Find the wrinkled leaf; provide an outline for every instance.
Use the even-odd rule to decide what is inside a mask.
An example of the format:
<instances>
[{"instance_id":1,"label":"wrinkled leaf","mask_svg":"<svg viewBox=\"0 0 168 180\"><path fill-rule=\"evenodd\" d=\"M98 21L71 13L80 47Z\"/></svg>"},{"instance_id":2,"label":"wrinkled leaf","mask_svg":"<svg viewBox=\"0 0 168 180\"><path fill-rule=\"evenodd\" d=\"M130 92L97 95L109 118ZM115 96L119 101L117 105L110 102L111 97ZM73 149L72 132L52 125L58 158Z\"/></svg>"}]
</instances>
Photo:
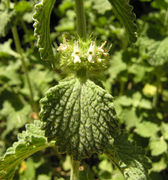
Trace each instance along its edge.
<instances>
[{"instance_id":1,"label":"wrinkled leaf","mask_svg":"<svg viewBox=\"0 0 168 180\"><path fill-rule=\"evenodd\" d=\"M61 82L56 86L50 89L47 93L45 97L41 100L42 108L40 115L41 119L45 122L44 128L46 133L46 136L50 139L57 139L57 143L59 146L59 152L66 152L74 157L74 159L80 160L90 156L94 153L99 153L104 151L104 149L118 132L119 127L117 118L113 106L113 99L111 95L101 88L89 80L84 80L84 82L77 78L70 78Z\"/></svg>"},{"instance_id":2,"label":"wrinkled leaf","mask_svg":"<svg viewBox=\"0 0 168 180\"><path fill-rule=\"evenodd\" d=\"M52 144L48 144L47 141L46 137L44 135L44 131L41 130L42 123L41 122L36 120L35 122L34 120L34 124L27 124L26 127L26 131L21 132L23 133L18 134L18 141L14 143L12 147L8 148L5 154L0 160L0 179L5 180L12 180L17 166L26 158L39 151L51 145Z\"/></svg>"},{"instance_id":3,"label":"wrinkled leaf","mask_svg":"<svg viewBox=\"0 0 168 180\"><path fill-rule=\"evenodd\" d=\"M34 27L34 35L36 36L37 40L37 45L38 45L41 57L43 60L48 61L54 66L54 62L53 64L54 58L54 54L52 48L50 37L50 18L52 10L54 6L56 0L42 0L40 3L36 4L35 9L36 10L33 16L34 22L35 20Z\"/></svg>"},{"instance_id":4,"label":"wrinkled leaf","mask_svg":"<svg viewBox=\"0 0 168 180\"><path fill-rule=\"evenodd\" d=\"M112 147L108 150L107 154L111 161L120 169L124 176L127 180L147 180L148 178L147 171L150 167L149 161L141 148L133 144L128 141L128 136L125 134L120 134L114 141L114 143Z\"/></svg>"}]
</instances>

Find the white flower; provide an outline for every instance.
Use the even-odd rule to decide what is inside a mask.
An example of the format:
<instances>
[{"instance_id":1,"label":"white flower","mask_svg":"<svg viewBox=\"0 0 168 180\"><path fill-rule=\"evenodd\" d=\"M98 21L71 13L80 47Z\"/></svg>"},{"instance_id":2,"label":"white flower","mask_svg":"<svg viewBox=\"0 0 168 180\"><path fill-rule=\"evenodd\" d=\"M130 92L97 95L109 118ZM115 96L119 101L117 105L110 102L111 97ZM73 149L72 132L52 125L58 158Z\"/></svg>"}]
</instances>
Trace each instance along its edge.
<instances>
[{"instance_id":1,"label":"white flower","mask_svg":"<svg viewBox=\"0 0 168 180\"><path fill-rule=\"evenodd\" d=\"M58 46L57 51L65 51L68 47L68 45L64 44L61 43L59 47Z\"/></svg>"},{"instance_id":2,"label":"white flower","mask_svg":"<svg viewBox=\"0 0 168 180\"><path fill-rule=\"evenodd\" d=\"M80 57L76 55L72 57L74 57L74 58L73 62L76 63L78 62L81 63Z\"/></svg>"},{"instance_id":3,"label":"white flower","mask_svg":"<svg viewBox=\"0 0 168 180\"><path fill-rule=\"evenodd\" d=\"M81 63L81 60L79 56L79 44L77 40L75 43L74 41L74 47L72 55L73 59L74 58L73 62L76 63L78 62Z\"/></svg>"},{"instance_id":4,"label":"white flower","mask_svg":"<svg viewBox=\"0 0 168 180\"><path fill-rule=\"evenodd\" d=\"M63 34L63 43L61 43L59 47L58 46L57 51L64 51L68 49L69 45L67 44L65 36Z\"/></svg>"},{"instance_id":5,"label":"white flower","mask_svg":"<svg viewBox=\"0 0 168 180\"><path fill-rule=\"evenodd\" d=\"M98 48L99 53L100 52L105 56L107 56L109 54L105 52L104 47L106 45L107 41L106 41L99 47Z\"/></svg>"},{"instance_id":6,"label":"white flower","mask_svg":"<svg viewBox=\"0 0 168 180\"><path fill-rule=\"evenodd\" d=\"M94 63L94 61L93 57L95 54L95 42L92 41L90 45L87 53L88 57L88 61L92 63Z\"/></svg>"},{"instance_id":7,"label":"white flower","mask_svg":"<svg viewBox=\"0 0 168 180\"><path fill-rule=\"evenodd\" d=\"M102 62L102 59L100 58L99 57L97 61L99 62Z\"/></svg>"}]
</instances>

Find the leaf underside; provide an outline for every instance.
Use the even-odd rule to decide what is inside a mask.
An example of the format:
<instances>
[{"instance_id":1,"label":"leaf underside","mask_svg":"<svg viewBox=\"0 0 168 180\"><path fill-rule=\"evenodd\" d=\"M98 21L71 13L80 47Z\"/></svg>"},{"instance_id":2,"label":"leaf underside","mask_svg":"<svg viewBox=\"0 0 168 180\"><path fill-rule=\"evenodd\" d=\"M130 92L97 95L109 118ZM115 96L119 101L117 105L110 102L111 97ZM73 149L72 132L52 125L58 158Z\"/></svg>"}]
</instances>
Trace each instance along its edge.
<instances>
[{"instance_id":1,"label":"leaf underside","mask_svg":"<svg viewBox=\"0 0 168 180\"><path fill-rule=\"evenodd\" d=\"M113 163L119 167L119 168L122 172L126 180L148 180L147 170L151 167L149 161L145 155L144 157L144 152L141 147L139 147L133 144L128 141L128 135L124 133L121 133L115 140L113 146L114 147L109 148L107 153L106 153Z\"/></svg>"},{"instance_id":2,"label":"leaf underside","mask_svg":"<svg viewBox=\"0 0 168 180\"><path fill-rule=\"evenodd\" d=\"M129 39L131 42L135 42L137 38L137 27L135 23L136 17L132 10L133 10L133 7L129 4L129 0L109 0L109 1L111 4L113 8L114 9L112 9L114 13L124 26L128 34Z\"/></svg>"},{"instance_id":3,"label":"leaf underside","mask_svg":"<svg viewBox=\"0 0 168 180\"><path fill-rule=\"evenodd\" d=\"M26 131L24 131L20 134L18 134L18 142L15 142L12 147L8 148L3 158L0 159L0 180L12 180L17 166L26 158L30 156L38 151L43 149L51 145L47 143L47 139L44 135L44 131L41 130L42 123L40 121L36 120L35 122L34 120L34 124L27 124L26 127Z\"/></svg>"},{"instance_id":4,"label":"leaf underside","mask_svg":"<svg viewBox=\"0 0 168 180\"><path fill-rule=\"evenodd\" d=\"M35 21L34 26L34 35L36 36L37 40L37 44L39 48L40 53L42 60L49 61L53 67L54 63L53 64L54 59L54 54L52 48L52 46L50 38L50 18L52 10L54 6L56 0L42 0L40 3L36 4L35 8L35 12L33 16L33 20Z\"/></svg>"},{"instance_id":5,"label":"leaf underside","mask_svg":"<svg viewBox=\"0 0 168 180\"><path fill-rule=\"evenodd\" d=\"M58 147L59 152L63 153L66 152L73 156L74 159L79 160L90 156L94 153L102 153L107 145L113 141L113 137L117 135L119 129L118 125L118 121L113 106L113 99L111 95L88 79L84 82L76 78L71 78L63 81L58 85L50 89L47 93L45 97L41 100L42 108L40 115L43 122L45 122L44 128L46 133L45 135L50 139L55 139Z\"/></svg>"}]
</instances>

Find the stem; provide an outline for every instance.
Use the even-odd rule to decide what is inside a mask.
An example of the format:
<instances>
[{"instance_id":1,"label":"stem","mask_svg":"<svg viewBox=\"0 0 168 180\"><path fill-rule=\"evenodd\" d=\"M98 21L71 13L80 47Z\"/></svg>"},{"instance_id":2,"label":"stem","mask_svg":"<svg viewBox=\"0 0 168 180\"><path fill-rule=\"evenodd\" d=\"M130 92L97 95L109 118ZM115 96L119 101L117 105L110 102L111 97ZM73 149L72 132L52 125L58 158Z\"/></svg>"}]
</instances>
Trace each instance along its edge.
<instances>
[{"instance_id":1,"label":"stem","mask_svg":"<svg viewBox=\"0 0 168 180\"><path fill-rule=\"evenodd\" d=\"M76 16L77 30L78 34L81 38L85 40L86 38L86 22L85 13L83 0L75 0L75 4Z\"/></svg>"},{"instance_id":2,"label":"stem","mask_svg":"<svg viewBox=\"0 0 168 180\"><path fill-rule=\"evenodd\" d=\"M32 87L29 76L26 66L26 65L22 51L21 45L18 33L16 26L15 24L12 28L12 32L14 40L14 41L16 47L16 51L20 54L23 68L25 73L26 81L27 79L28 86L30 93L30 97L32 109L35 113L36 111L35 105L33 92Z\"/></svg>"},{"instance_id":3,"label":"stem","mask_svg":"<svg viewBox=\"0 0 168 180\"><path fill-rule=\"evenodd\" d=\"M166 10L165 17L164 24L166 28L166 31L168 31L168 26L167 28L168 24L168 7Z\"/></svg>"},{"instance_id":4,"label":"stem","mask_svg":"<svg viewBox=\"0 0 168 180\"><path fill-rule=\"evenodd\" d=\"M80 162L78 161L73 160L73 159L72 157L71 164L72 162L71 167L71 176L70 180L79 180L79 170Z\"/></svg>"},{"instance_id":5,"label":"stem","mask_svg":"<svg viewBox=\"0 0 168 180\"><path fill-rule=\"evenodd\" d=\"M9 12L10 6L10 0L7 0L7 9Z\"/></svg>"}]
</instances>

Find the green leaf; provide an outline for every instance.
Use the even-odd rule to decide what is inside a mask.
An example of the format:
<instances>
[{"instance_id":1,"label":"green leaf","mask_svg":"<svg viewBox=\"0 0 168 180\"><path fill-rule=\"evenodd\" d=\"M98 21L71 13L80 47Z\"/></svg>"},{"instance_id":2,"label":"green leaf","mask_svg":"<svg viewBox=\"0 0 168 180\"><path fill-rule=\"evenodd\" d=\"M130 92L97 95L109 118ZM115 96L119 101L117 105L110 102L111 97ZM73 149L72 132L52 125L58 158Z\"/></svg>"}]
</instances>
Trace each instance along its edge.
<instances>
[{"instance_id":1,"label":"green leaf","mask_svg":"<svg viewBox=\"0 0 168 180\"><path fill-rule=\"evenodd\" d=\"M136 35L137 28L135 23L134 22L136 19L136 17L132 10L133 10L133 7L129 4L129 0L109 0L109 1L111 4L113 8L114 9L112 9L114 13L125 27L126 30L128 34L128 36L130 40L130 41L135 42L137 38L137 33Z\"/></svg>"},{"instance_id":2,"label":"green leaf","mask_svg":"<svg viewBox=\"0 0 168 180\"><path fill-rule=\"evenodd\" d=\"M166 38L161 41L154 41L151 45L147 47L149 54L149 62L153 65L158 66L162 65L166 63L168 63L168 38Z\"/></svg>"},{"instance_id":3,"label":"green leaf","mask_svg":"<svg viewBox=\"0 0 168 180\"><path fill-rule=\"evenodd\" d=\"M22 14L23 16L23 14L32 10L32 6L30 2L25 1L21 1L17 3L16 3L14 7L14 8L16 12L17 13Z\"/></svg>"},{"instance_id":4,"label":"green leaf","mask_svg":"<svg viewBox=\"0 0 168 180\"><path fill-rule=\"evenodd\" d=\"M113 167L112 169L112 164L106 159L102 160L99 164L99 169L102 171L106 171L110 173L112 173Z\"/></svg>"},{"instance_id":5,"label":"green leaf","mask_svg":"<svg viewBox=\"0 0 168 180\"><path fill-rule=\"evenodd\" d=\"M129 129L138 125L141 120L141 118L137 116L136 111L136 109L134 108L127 108L123 109L123 110L120 116L121 120L126 124L126 128Z\"/></svg>"},{"instance_id":6,"label":"green leaf","mask_svg":"<svg viewBox=\"0 0 168 180\"><path fill-rule=\"evenodd\" d=\"M50 18L52 10L54 6L56 0L42 0L40 3L36 4L35 8L35 12L33 16L34 22L35 20L34 27L34 35L36 36L37 40L37 44L39 48L40 54L42 59L50 62L53 67L54 65L54 54L52 48L52 46L50 38Z\"/></svg>"},{"instance_id":7,"label":"green leaf","mask_svg":"<svg viewBox=\"0 0 168 180\"><path fill-rule=\"evenodd\" d=\"M151 138L150 141L149 146L151 150L151 155L153 156L157 156L162 154L167 151L167 144L165 140L164 141L163 137L159 137L161 138Z\"/></svg>"},{"instance_id":8,"label":"green leaf","mask_svg":"<svg viewBox=\"0 0 168 180\"><path fill-rule=\"evenodd\" d=\"M121 96L117 98L118 103L123 106L131 106L133 101L132 102L132 98L129 97L124 95L125 96Z\"/></svg>"},{"instance_id":9,"label":"green leaf","mask_svg":"<svg viewBox=\"0 0 168 180\"><path fill-rule=\"evenodd\" d=\"M165 140L168 140L168 123L166 123L162 122L161 127L161 131Z\"/></svg>"},{"instance_id":10,"label":"green leaf","mask_svg":"<svg viewBox=\"0 0 168 180\"><path fill-rule=\"evenodd\" d=\"M157 124L150 122L145 121L143 122L138 124L135 130L136 133L143 137L152 137L156 136L156 135L159 130L159 128Z\"/></svg>"},{"instance_id":11,"label":"green leaf","mask_svg":"<svg viewBox=\"0 0 168 180\"><path fill-rule=\"evenodd\" d=\"M107 152L108 157L109 157L114 164L117 165L127 180L148 180L147 171L150 167L149 161L145 155L144 154L143 150L139 147L133 144L128 141L128 137L125 133L121 134L114 140L114 144L113 145Z\"/></svg>"},{"instance_id":12,"label":"green leaf","mask_svg":"<svg viewBox=\"0 0 168 180\"><path fill-rule=\"evenodd\" d=\"M12 56L18 58L20 57L19 54L12 50L11 46L12 42L12 39L8 39L8 41L6 41L2 44L0 44L0 58L3 57L8 57Z\"/></svg>"},{"instance_id":13,"label":"green leaf","mask_svg":"<svg viewBox=\"0 0 168 180\"><path fill-rule=\"evenodd\" d=\"M151 101L148 100L143 98L143 100L142 98L139 104L139 107L145 109L152 109L152 105Z\"/></svg>"},{"instance_id":14,"label":"green leaf","mask_svg":"<svg viewBox=\"0 0 168 180\"><path fill-rule=\"evenodd\" d=\"M125 64L122 60L122 53L120 52L118 52L113 55L115 56L112 56L112 60L109 62L111 63L109 68L108 71L110 75L109 80L111 82L113 82L120 73L127 69L127 67L126 62Z\"/></svg>"},{"instance_id":15,"label":"green leaf","mask_svg":"<svg viewBox=\"0 0 168 180\"><path fill-rule=\"evenodd\" d=\"M15 16L15 12L11 10L12 11L8 11L7 10L3 11L0 11L0 37L4 37L9 30L12 26L14 21Z\"/></svg>"},{"instance_id":16,"label":"green leaf","mask_svg":"<svg viewBox=\"0 0 168 180\"><path fill-rule=\"evenodd\" d=\"M57 78L59 78L57 74L52 72L53 71L49 70L45 69L47 70L40 69L43 67L41 66L37 67L35 68L37 69L33 69L29 71L29 73L30 81L31 81L34 94L34 99L38 101L42 94L43 95L50 87L49 83L53 81L54 79L57 80L59 79ZM21 89L21 92L29 96L29 90L28 85L26 81L25 77L23 77L25 81L24 88ZM34 78L35 77L37 78Z\"/></svg>"},{"instance_id":17,"label":"green leaf","mask_svg":"<svg viewBox=\"0 0 168 180\"><path fill-rule=\"evenodd\" d=\"M45 97L41 100L42 108L40 115L41 119L45 122L44 128L46 132L46 136L50 139L56 139L58 147L60 152L66 152L74 157L74 159L79 160L90 156L94 153L98 153L103 152L106 146L110 143L113 138L118 132L119 128L118 121L116 114L113 107L113 99L111 95L106 92L106 91L89 80L85 80L83 81L77 78L70 78L61 82L56 86L52 88L47 92Z\"/></svg>"},{"instance_id":18,"label":"green leaf","mask_svg":"<svg viewBox=\"0 0 168 180\"><path fill-rule=\"evenodd\" d=\"M133 64L128 68L128 72L132 74L134 74L135 77L134 78L135 83L143 82L142 81L145 75L146 70L146 66L143 66L139 64Z\"/></svg>"},{"instance_id":19,"label":"green leaf","mask_svg":"<svg viewBox=\"0 0 168 180\"><path fill-rule=\"evenodd\" d=\"M36 169L34 161L30 158L27 158L29 159L25 162L26 161L22 161L20 171L19 169L19 173L20 179L28 180L31 179L35 179L36 171ZM27 170L22 170L25 168L23 167L27 167L25 169Z\"/></svg>"},{"instance_id":20,"label":"green leaf","mask_svg":"<svg viewBox=\"0 0 168 180\"><path fill-rule=\"evenodd\" d=\"M0 80L4 83L6 84L6 88L8 84L10 86L14 86L21 85L21 79L18 72L18 68L19 70L21 66L21 62L19 61L9 61L8 66L7 66L4 64L0 65Z\"/></svg>"},{"instance_id":21,"label":"green leaf","mask_svg":"<svg viewBox=\"0 0 168 180\"><path fill-rule=\"evenodd\" d=\"M153 162L152 165L152 171L159 172L160 172L167 168L167 160L163 157L159 160L161 161L155 162Z\"/></svg>"},{"instance_id":22,"label":"green leaf","mask_svg":"<svg viewBox=\"0 0 168 180\"><path fill-rule=\"evenodd\" d=\"M112 9L111 4L107 1L109 0L98 0L94 1L96 0L90 0L92 1L94 5L93 4L93 9L95 9L99 12L97 13L103 14L107 11Z\"/></svg>"},{"instance_id":23,"label":"green leaf","mask_svg":"<svg viewBox=\"0 0 168 180\"><path fill-rule=\"evenodd\" d=\"M15 128L19 128L23 126L27 121L28 118L31 111L31 109L30 105L26 105L21 109L17 110L7 101L5 101L3 105L3 109L0 111L1 113L0 117L3 118L1 117L6 117L7 121L6 124L7 122L7 127L3 133L3 137L11 131L15 129Z\"/></svg>"},{"instance_id":24,"label":"green leaf","mask_svg":"<svg viewBox=\"0 0 168 180\"><path fill-rule=\"evenodd\" d=\"M5 154L0 160L0 179L8 180L12 180L15 172L16 167L26 158L30 156L38 151L43 149L51 145L51 142L50 144L48 143L46 138L44 135L44 131L41 130L42 123L40 121L36 120L35 122L34 120L34 124L27 124L26 127L26 131L21 132L23 133L18 134L18 142L15 142L12 147L8 148Z\"/></svg>"}]
</instances>

